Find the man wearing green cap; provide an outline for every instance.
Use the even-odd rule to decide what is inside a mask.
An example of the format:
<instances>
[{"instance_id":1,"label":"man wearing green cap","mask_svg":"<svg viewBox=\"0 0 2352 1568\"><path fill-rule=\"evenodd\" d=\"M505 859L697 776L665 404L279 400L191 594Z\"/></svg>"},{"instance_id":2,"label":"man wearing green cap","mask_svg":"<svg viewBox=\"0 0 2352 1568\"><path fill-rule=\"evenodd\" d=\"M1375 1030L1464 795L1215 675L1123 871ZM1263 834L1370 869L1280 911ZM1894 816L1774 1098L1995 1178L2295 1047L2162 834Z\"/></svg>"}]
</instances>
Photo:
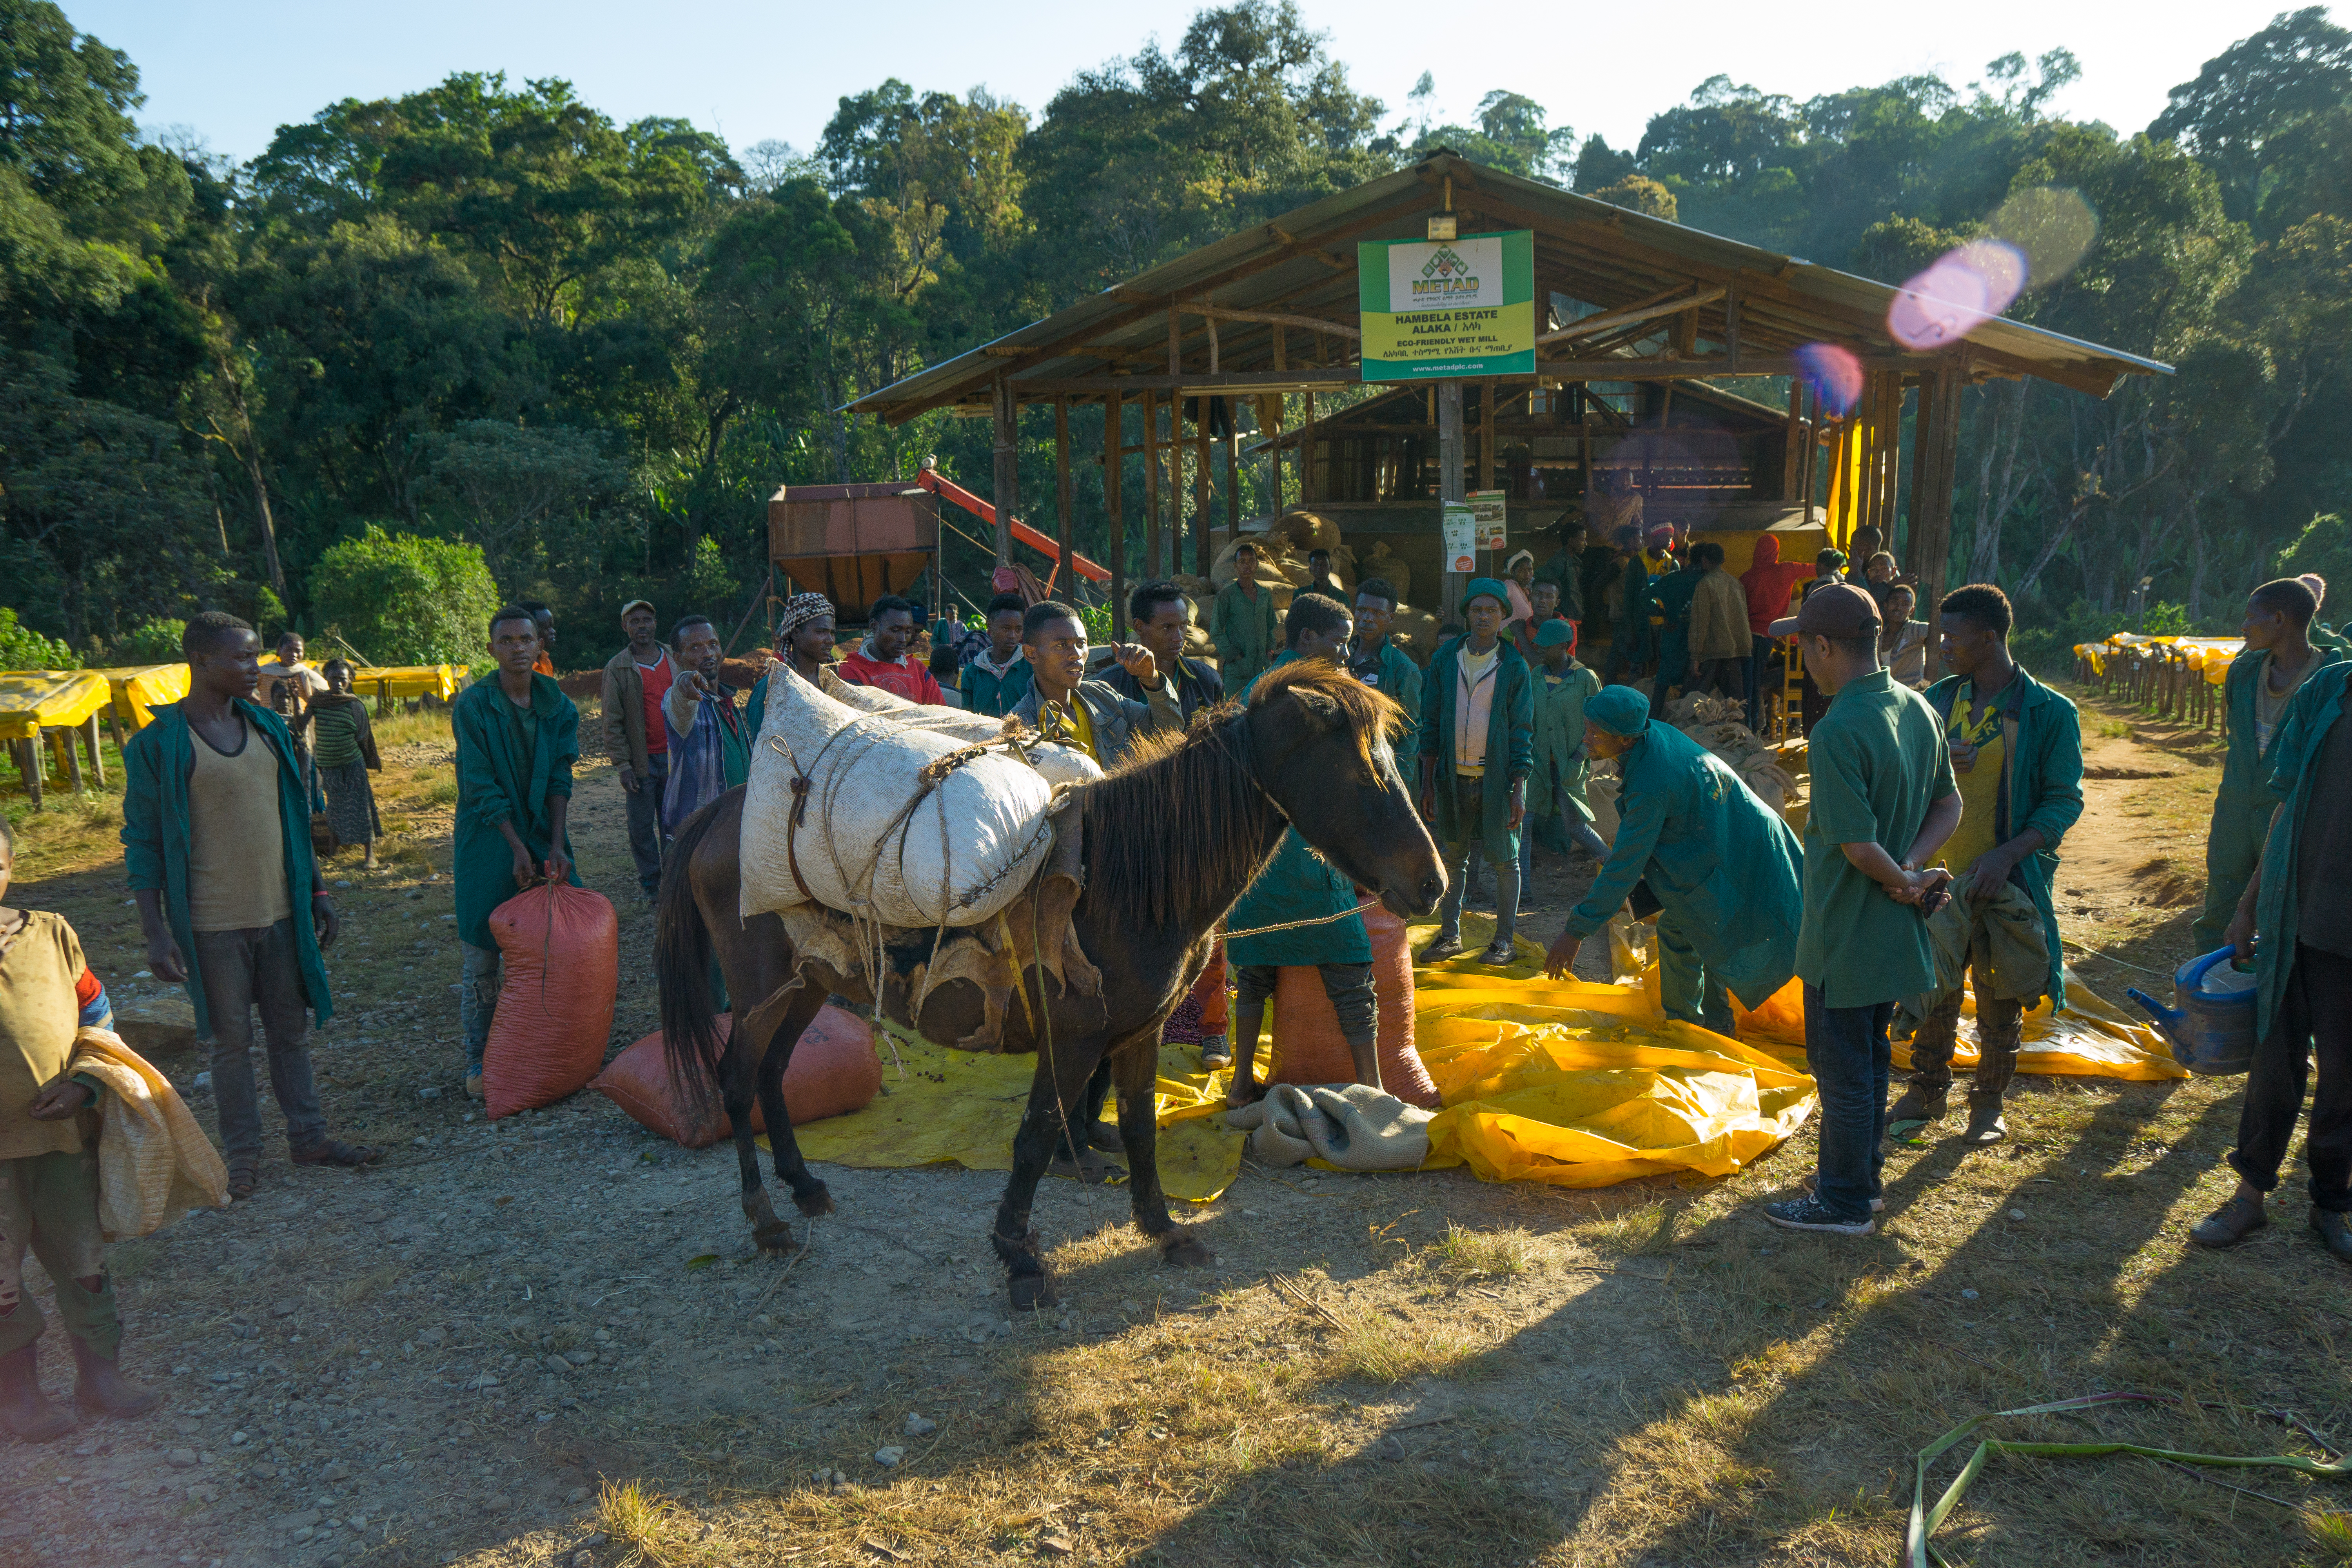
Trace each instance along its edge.
<instances>
[{"instance_id":1,"label":"man wearing green cap","mask_svg":"<svg viewBox=\"0 0 2352 1568\"><path fill-rule=\"evenodd\" d=\"M1469 632L1439 647L1424 673L1420 742L1422 813L1433 823L1448 869L1449 884L1441 910L1441 932L1418 956L1426 963L1461 952L1460 920L1474 851L1496 869L1496 936L1478 962L1499 966L1511 963L1520 882L1517 837L1525 809L1526 779L1533 764L1533 684L1527 660L1500 636L1508 606L1508 589L1497 579L1481 576L1468 583L1462 609Z\"/></svg>"},{"instance_id":2,"label":"man wearing green cap","mask_svg":"<svg viewBox=\"0 0 2352 1568\"><path fill-rule=\"evenodd\" d=\"M1563 840L1572 839L1598 861L1606 861L1610 850L1596 830L1585 790L1590 769L1585 740L1584 704L1602 688L1596 673L1575 659L1579 634L1573 621L1556 618L1540 623L1532 636L1538 657L1534 683L1534 763L1527 813L1533 821L1521 835L1521 886L1525 889L1532 865L1532 853L1539 830L1547 834L1545 847L1566 848Z\"/></svg>"},{"instance_id":3,"label":"man wearing green cap","mask_svg":"<svg viewBox=\"0 0 2352 1568\"><path fill-rule=\"evenodd\" d=\"M1808 737L1812 791L1804 838L1803 917L1795 962L1803 989L1807 1059L1821 1098L1819 1156L1813 1193L1765 1205L1764 1217L1780 1227L1857 1236L1871 1235L1880 1207L1891 1047L1887 1035L1897 999L1935 989L1936 966L1926 919L1944 896L1950 873L1930 865L1961 819L1962 804L1939 719L1921 696L1895 682L1881 658L1879 605L1868 592L1850 584L1827 582L1808 596L1793 623L1806 668L1832 701Z\"/></svg>"},{"instance_id":4,"label":"man wearing green cap","mask_svg":"<svg viewBox=\"0 0 2352 1568\"><path fill-rule=\"evenodd\" d=\"M1603 927L1641 885L1657 906L1662 1005L1666 1014L1728 1036L1732 1031L1731 996L1753 1009L1786 984L1792 974L1802 907L1799 876L1801 846L1782 818L1717 758L1673 726L1651 721L1648 700L1634 688L1612 685L1585 700L1587 746L1594 757L1620 759L1622 819L1607 863L1549 949L1546 969L1556 976L1568 972L1583 940Z\"/></svg>"}]
</instances>

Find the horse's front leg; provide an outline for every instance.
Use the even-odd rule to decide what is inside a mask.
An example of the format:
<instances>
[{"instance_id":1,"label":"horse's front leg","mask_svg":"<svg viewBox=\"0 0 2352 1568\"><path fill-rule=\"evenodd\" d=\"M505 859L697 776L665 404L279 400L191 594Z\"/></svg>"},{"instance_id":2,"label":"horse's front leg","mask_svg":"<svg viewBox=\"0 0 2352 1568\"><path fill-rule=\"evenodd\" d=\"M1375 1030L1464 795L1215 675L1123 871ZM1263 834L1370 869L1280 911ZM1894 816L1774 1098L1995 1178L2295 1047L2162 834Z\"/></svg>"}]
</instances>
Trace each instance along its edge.
<instances>
[{"instance_id":1,"label":"horse's front leg","mask_svg":"<svg viewBox=\"0 0 2352 1568\"><path fill-rule=\"evenodd\" d=\"M1164 1261L1192 1267L1213 1266L1216 1257L1185 1226L1177 1226L1170 1215L1156 1163L1156 1114L1154 1096L1158 1061L1158 1027L1149 1034L1125 1041L1111 1057L1118 1093L1118 1124L1128 1154L1132 1213L1140 1229L1159 1244Z\"/></svg>"},{"instance_id":2,"label":"horse's front leg","mask_svg":"<svg viewBox=\"0 0 2352 1568\"><path fill-rule=\"evenodd\" d=\"M1007 1269L1011 1302L1014 1310L1028 1311L1055 1301L1030 1219L1035 1191L1068 1126L1083 1110L1084 1089L1100 1056L1100 1043L1090 1040L1071 1046L1040 1047L1030 1098L1013 1145L1013 1166L997 1213L990 1242Z\"/></svg>"},{"instance_id":3,"label":"horse's front leg","mask_svg":"<svg viewBox=\"0 0 2352 1568\"><path fill-rule=\"evenodd\" d=\"M751 1122L754 1105L753 1069L740 1027L731 1025L723 1054L723 1104L730 1122L739 1161L741 1207L753 1230L755 1243L764 1252L788 1251L793 1243L790 1226L775 1214L761 1174Z\"/></svg>"},{"instance_id":4,"label":"horse's front leg","mask_svg":"<svg viewBox=\"0 0 2352 1568\"><path fill-rule=\"evenodd\" d=\"M792 1007L774 1031L760 1064L758 1078L758 1104L771 1143L776 1176L790 1187L800 1213L809 1218L835 1212L826 1184L810 1174L798 1146L782 1093L782 1083L793 1051L803 1031L826 1004L826 993L813 985L804 985L793 997Z\"/></svg>"}]
</instances>

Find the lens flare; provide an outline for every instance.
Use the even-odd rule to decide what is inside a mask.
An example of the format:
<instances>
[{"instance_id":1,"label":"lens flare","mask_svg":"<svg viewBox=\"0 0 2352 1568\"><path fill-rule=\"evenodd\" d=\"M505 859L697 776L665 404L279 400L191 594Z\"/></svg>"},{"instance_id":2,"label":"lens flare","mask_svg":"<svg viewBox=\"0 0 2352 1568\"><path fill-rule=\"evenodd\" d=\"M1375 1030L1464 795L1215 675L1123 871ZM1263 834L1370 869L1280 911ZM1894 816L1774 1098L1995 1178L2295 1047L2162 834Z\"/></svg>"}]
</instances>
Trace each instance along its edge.
<instances>
[{"instance_id":1,"label":"lens flare","mask_svg":"<svg viewBox=\"0 0 2352 1568\"><path fill-rule=\"evenodd\" d=\"M2031 188L2014 193L2005 201L1988 225L1991 236L2016 247L2027 260L2027 288L2044 288L2063 279L2080 262L2097 235L2097 219L2088 202L2074 189L2052 186Z\"/></svg>"},{"instance_id":2,"label":"lens flare","mask_svg":"<svg viewBox=\"0 0 2352 1568\"><path fill-rule=\"evenodd\" d=\"M1979 239L1959 246L1907 282L1888 310L1889 333L1899 342L1913 350L1928 351L1957 342L1984 321L2001 313L2023 289L2028 272L2027 255L2018 247L2001 239Z\"/></svg>"},{"instance_id":3,"label":"lens flare","mask_svg":"<svg viewBox=\"0 0 2352 1568\"><path fill-rule=\"evenodd\" d=\"M1841 416L1851 411L1859 400L1864 384L1864 371L1857 354L1839 345L1812 342L1795 351L1801 378L1811 387L1826 412Z\"/></svg>"}]
</instances>

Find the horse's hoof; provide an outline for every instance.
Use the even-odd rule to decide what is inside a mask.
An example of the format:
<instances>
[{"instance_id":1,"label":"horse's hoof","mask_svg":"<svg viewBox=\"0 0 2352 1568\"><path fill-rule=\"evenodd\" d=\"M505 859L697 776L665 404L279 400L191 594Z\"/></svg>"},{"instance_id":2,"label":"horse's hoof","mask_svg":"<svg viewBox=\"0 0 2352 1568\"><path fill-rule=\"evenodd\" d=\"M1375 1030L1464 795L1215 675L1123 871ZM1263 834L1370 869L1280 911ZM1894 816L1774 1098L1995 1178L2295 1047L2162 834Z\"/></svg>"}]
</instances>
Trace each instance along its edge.
<instances>
[{"instance_id":1,"label":"horse's hoof","mask_svg":"<svg viewBox=\"0 0 2352 1568\"><path fill-rule=\"evenodd\" d=\"M786 1253L795 1250L793 1232L789 1224L778 1218L755 1227L753 1239L762 1253Z\"/></svg>"},{"instance_id":2,"label":"horse's hoof","mask_svg":"<svg viewBox=\"0 0 2352 1568\"><path fill-rule=\"evenodd\" d=\"M823 1182L816 1182L809 1191L795 1194L795 1205L803 1215L812 1218L835 1213L835 1209L827 1186Z\"/></svg>"},{"instance_id":3,"label":"horse's hoof","mask_svg":"<svg viewBox=\"0 0 2352 1568\"><path fill-rule=\"evenodd\" d=\"M1008 1283L1012 1309L1016 1311L1026 1312L1056 1304L1057 1300L1044 1274L1013 1275Z\"/></svg>"},{"instance_id":4,"label":"horse's hoof","mask_svg":"<svg viewBox=\"0 0 2352 1568\"><path fill-rule=\"evenodd\" d=\"M1160 1245L1164 1261L1172 1266L1194 1268L1214 1267L1217 1256L1192 1235L1180 1234L1170 1237Z\"/></svg>"}]
</instances>

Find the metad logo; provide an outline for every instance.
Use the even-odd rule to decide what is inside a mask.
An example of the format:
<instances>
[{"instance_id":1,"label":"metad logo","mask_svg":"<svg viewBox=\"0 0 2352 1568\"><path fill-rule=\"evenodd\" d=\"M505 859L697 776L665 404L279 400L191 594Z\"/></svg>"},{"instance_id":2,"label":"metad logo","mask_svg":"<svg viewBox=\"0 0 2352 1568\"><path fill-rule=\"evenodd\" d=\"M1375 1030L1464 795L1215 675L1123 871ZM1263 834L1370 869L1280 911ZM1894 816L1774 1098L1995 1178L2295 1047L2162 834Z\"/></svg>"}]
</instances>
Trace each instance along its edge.
<instances>
[{"instance_id":1,"label":"metad logo","mask_svg":"<svg viewBox=\"0 0 2352 1568\"><path fill-rule=\"evenodd\" d=\"M1421 278L1412 281L1412 292L1415 305L1438 304L1477 298L1481 281L1470 272L1469 264L1451 247L1441 246L1423 267Z\"/></svg>"}]
</instances>

